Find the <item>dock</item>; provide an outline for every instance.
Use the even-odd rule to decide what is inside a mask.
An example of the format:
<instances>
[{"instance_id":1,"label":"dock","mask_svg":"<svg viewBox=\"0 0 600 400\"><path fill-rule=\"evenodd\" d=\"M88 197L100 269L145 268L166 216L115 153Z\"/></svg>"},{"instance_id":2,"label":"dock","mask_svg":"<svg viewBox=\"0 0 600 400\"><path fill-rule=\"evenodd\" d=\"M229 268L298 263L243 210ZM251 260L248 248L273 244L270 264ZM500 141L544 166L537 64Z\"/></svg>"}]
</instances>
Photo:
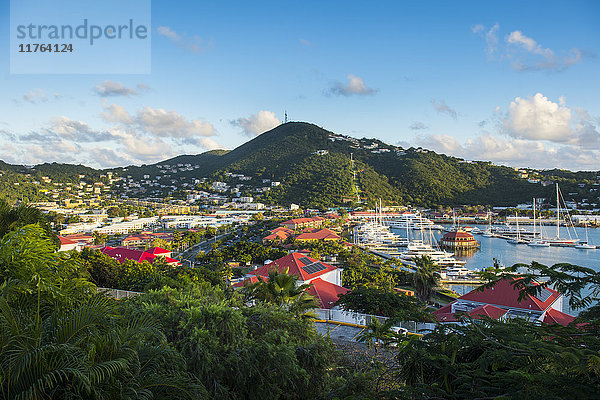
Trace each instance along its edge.
<instances>
[{"instance_id":1,"label":"dock","mask_svg":"<svg viewBox=\"0 0 600 400\"><path fill-rule=\"evenodd\" d=\"M456 278L458 279L444 279L440 280L441 285L442 284L462 284L477 285L481 285L487 283L487 281L479 279L462 279Z\"/></svg>"}]
</instances>

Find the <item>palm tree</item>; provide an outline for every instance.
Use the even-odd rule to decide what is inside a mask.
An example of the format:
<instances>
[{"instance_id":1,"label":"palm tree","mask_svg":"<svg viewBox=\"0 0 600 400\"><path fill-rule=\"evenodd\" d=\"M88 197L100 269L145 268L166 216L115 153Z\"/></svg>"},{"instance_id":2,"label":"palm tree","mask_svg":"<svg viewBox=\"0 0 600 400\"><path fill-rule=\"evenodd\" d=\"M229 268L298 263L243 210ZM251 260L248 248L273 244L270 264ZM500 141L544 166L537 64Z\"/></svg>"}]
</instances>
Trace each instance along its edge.
<instances>
[{"instance_id":1,"label":"palm tree","mask_svg":"<svg viewBox=\"0 0 600 400\"><path fill-rule=\"evenodd\" d=\"M415 270L412 274L412 279L415 290L416 297L424 303L428 302L438 285L440 278L440 274L441 268L431 260L431 258L427 256L423 256L416 259L415 262L416 266Z\"/></svg>"},{"instance_id":2,"label":"palm tree","mask_svg":"<svg viewBox=\"0 0 600 400\"><path fill-rule=\"evenodd\" d=\"M34 224L38 224L53 241L57 245L59 242L55 234L53 233L47 218L39 209L26 205L21 205L14 207L7 203L5 199L0 199L0 238L2 238L6 233L26 225Z\"/></svg>"},{"instance_id":3,"label":"palm tree","mask_svg":"<svg viewBox=\"0 0 600 400\"><path fill-rule=\"evenodd\" d=\"M274 304L287 310L297 315L301 315L317 307L317 302L315 298L306 292L312 284L304 284L298 285L298 277L287 273L287 271L280 273L275 268L269 272L269 278L266 280L259 276L259 281L254 284L249 286L247 290L251 293L251 298L267 303Z\"/></svg>"},{"instance_id":4,"label":"palm tree","mask_svg":"<svg viewBox=\"0 0 600 400\"><path fill-rule=\"evenodd\" d=\"M169 350L164 336L152 318L131 316L119 308L120 303L96 293L94 285L77 282L81 279L65 255L56 253L40 227L35 225L29 225L6 234L0 242L0 306L0 399L85 398L193 398L201 387L184 373L184 362L178 354Z\"/></svg>"},{"instance_id":5,"label":"palm tree","mask_svg":"<svg viewBox=\"0 0 600 400\"><path fill-rule=\"evenodd\" d=\"M372 318L370 322L367 323L365 331L364 329L357 338L358 342L366 343L370 346L374 345L375 349L375 354L377 354L380 343L386 346L392 342L396 337L395 332L391 329L393 325L393 320L388 318L385 322L381 323L378 318Z\"/></svg>"}]
</instances>

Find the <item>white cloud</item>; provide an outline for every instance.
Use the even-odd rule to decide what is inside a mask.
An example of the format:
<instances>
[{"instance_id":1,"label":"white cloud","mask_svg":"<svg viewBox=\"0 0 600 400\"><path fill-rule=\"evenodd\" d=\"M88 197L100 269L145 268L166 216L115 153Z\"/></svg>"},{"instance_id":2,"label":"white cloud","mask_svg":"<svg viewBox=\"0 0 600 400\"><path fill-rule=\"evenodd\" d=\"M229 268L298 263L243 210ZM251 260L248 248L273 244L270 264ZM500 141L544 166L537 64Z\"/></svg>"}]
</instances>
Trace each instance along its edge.
<instances>
[{"instance_id":1,"label":"white cloud","mask_svg":"<svg viewBox=\"0 0 600 400\"><path fill-rule=\"evenodd\" d=\"M105 81L99 84L94 87L94 91L98 96L105 97L124 96L128 97L140 94L142 91L149 90L148 86L141 84L137 84L135 89L126 86L121 83L109 80L105 80Z\"/></svg>"},{"instance_id":2,"label":"white cloud","mask_svg":"<svg viewBox=\"0 0 600 400\"><path fill-rule=\"evenodd\" d=\"M175 111L171 111L160 108L152 108L148 106L139 109L134 116L128 112L120 105L113 104L111 105L104 105L104 110L100 115L106 121L121 124L129 129L135 129L160 137L167 137L183 139L194 141L199 137L215 136L215 130L211 123L199 119L188 120L183 116Z\"/></svg>"},{"instance_id":3,"label":"white cloud","mask_svg":"<svg viewBox=\"0 0 600 400\"><path fill-rule=\"evenodd\" d=\"M450 116L455 119L457 119L458 114L455 110L448 106L444 100L442 100L438 102L434 99L431 99L431 103L435 110L440 113L449 115Z\"/></svg>"},{"instance_id":4,"label":"white cloud","mask_svg":"<svg viewBox=\"0 0 600 400\"><path fill-rule=\"evenodd\" d=\"M301 38L299 40L301 44L308 47L308 46L312 46L314 44L311 41Z\"/></svg>"},{"instance_id":5,"label":"white cloud","mask_svg":"<svg viewBox=\"0 0 600 400\"><path fill-rule=\"evenodd\" d=\"M485 30L485 26L481 24L478 24L471 27L471 31L474 33L479 33Z\"/></svg>"},{"instance_id":6,"label":"white cloud","mask_svg":"<svg viewBox=\"0 0 600 400\"><path fill-rule=\"evenodd\" d=\"M159 26L157 29L158 33L172 40L176 41L181 39L180 35L179 35L169 27L167 26Z\"/></svg>"},{"instance_id":7,"label":"white cloud","mask_svg":"<svg viewBox=\"0 0 600 400\"><path fill-rule=\"evenodd\" d=\"M369 88L361 77L352 74L348 74L347 77L348 82L345 84L341 82L337 81L333 83L326 93L334 95L352 96L353 95L371 95L375 94L379 90L375 89Z\"/></svg>"},{"instance_id":8,"label":"white cloud","mask_svg":"<svg viewBox=\"0 0 600 400\"><path fill-rule=\"evenodd\" d=\"M490 29L486 31L487 28L483 25L479 24L472 26L471 31L483 37L486 43L485 51L489 58L493 57L497 49L499 41L497 33L499 29L499 23L495 23Z\"/></svg>"},{"instance_id":9,"label":"white cloud","mask_svg":"<svg viewBox=\"0 0 600 400\"><path fill-rule=\"evenodd\" d=\"M212 45L212 41L204 41L200 36L196 35L189 37L186 34L182 35L176 32L168 26L159 26L157 29L158 34L167 38L180 48L193 53L198 53L203 51L207 49Z\"/></svg>"},{"instance_id":10,"label":"white cloud","mask_svg":"<svg viewBox=\"0 0 600 400\"><path fill-rule=\"evenodd\" d=\"M141 129L159 136L166 136L186 138L192 138L196 136L213 136L215 133L214 127L209 123L202 120L187 120L181 115L174 111L170 111L160 108L153 108L146 106L138 111L136 120Z\"/></svg>"},{"instance_id":11,"label":"white cloud","mask_svg":"<svg viewBox=\"0 0 600 400\"><path fill-rule=\"evenodd\" d=\"M127 125L134 123L134 118L126 111L124 107L116 104L112 104L110 105L105 105L104 108L105 111L101 112L100 116L105 120L109 122L119 123Z\"/></svg>"},{"instance_id":12,"label":"white cloud","mask_svg":"<svg viewBox=\"0 0 600 400\"><path fill-rule=\"evenodd\" d=\"M409 129L414 130L423 130L428 128L428 126L422 122L417 122L419 121L415 122L409 126Z\"/></svg>"},{"instance_id":13,"label":"white cloud","mask_svg":"<svg viewBox=\"0 0 600 400\"><path fill-rule=\"evenodd\" d=\"M600 134L598 130L599 121L591 117L587 111L580 109L573 110L567 107L565 97L559 97L558 103L550 100L540 93L536 93L533 97L523 98L518 97L510 103L508 113L502 115L500 120L501 132L516 138L532 140L542 140L579 146L583 149L600 149Z\"/></svg>"},{"instance_id":14,"label":"white cloud","mask_svg":"<svg viewBox=\"0 0 600 400\"><path fill-rule=\"evenodd\" d=\"M64 96L57 93L50 94L39 88L35 88L24 94L19 98L12 99L14 103L18 104L22 101L34 104L45 102L52 100L57 100L63 98Z\"/></svg>"},{"instance_id":15,"label":"white cloud","mask_svg":"<svg viewBox=\"0 0 600 400\"><path fill-rule=\"evenodd\" d=\"M241 118L231 121L232 125L240 127L247 136L254 137L281 124L281 121L275 116L274 112L266 110L262 110L246 118Z\"/></svg>"},{"instance_id":16,"label":"white cloud","mask_svg":"<svg viewBox=\"0 0 600 400\"><path fill-rule=\"evenodd\" d=\"M43 102L47 101L47 97L45 93L42 89L37 88L30 91L22 96L22 99L27 102L34 104L38 102Z\"/></svg>"},{"instance_id":17,"label":"white cloud","mask_svg":"<svg viewBox=\"0 0 600 400\"><path fill-rule=\"evenodd\" d=\"M530 52L533 52L537 54L543 54L550 49L543 49L540 45L536 43L536 41L522 34L521 31L512 31L506 39L507 43L512 44L516 44L520 45Z\"/></svg>"},{"instance_id":18,"label":"white cloud","mask_svg":"<svg viewBox=\"0 0 600 400\"><path fill-rule=\"evenodd\" d=\"M545 48L534 39L524 34L519 29L511 32L505 36L503 46L500 46L498 35L499 30L499 26L496 22L486 33L486 27L480 24L476 25L471 28L472 32L481 36L485 39L486 45L485 51L489 59L495 59L500 62L508 62L515 70L522 71L542 70L561 71L584 60L585 56L584 52L577 48L575 48L557 53L553 50L549 48Z\"/></svg>"},{"instance_id":19,"label":"white cloud","mask_svg":"<svg viewBox=\"0 0 600 400\"><path fill-rule=\"evenodd\" d=\"M495 163L520 167L547 168L563 168L573 170L598 170L600 152L593 150L583 150L574 146L564 145L549 145L539 141L497 137L486 134L467 140L463 143L458 142L454 137L447 135L431 135L417 139L417 145L446 154L470 160L476 160L491 161Z\"/></svg>"},{"instance_id":20,"label":"white cloud","mask_svg":"<svg viewBox=\"0 0 600 400\"><path fill-rule=\"evenodd\" d=\"M63 117L56 117L51 120L51 125L46 131L50 133L55 133L62 139L80 142L88 142L109 140L112 139L112 135L105 131L97 131L90 128L88 124L62 116Z\"/></svg>"},{"instance_id":21,"label":"white cloud","mask_svg":"<svg viewBox=\"0 0 600 400\"><path fill-rule=\"evenodd\" d=\"M504 121L503 126L507 134L514 137L535 140L546 140L558 142L567 142L572 138L573 134L571 127L572 117L571 110L564 105L553 102L539 92L532 97L526 98L518 97L510 103L508 114Z\"/></svg>"},{"instance_id":22,"label":"white cloud","mask_svg":"<svg viewBox=\"0 0 600 400\"><path fill-rule=\"evenodd\" d=\"M504 113L496 107L492 119L498 122L498 133L503 135L495 135L486 131L475 137L461 142L452 136L443 134L417 136L416 143L421 146L464 159L491 161L502 164L514 166L525 166L537 168L564 168L574 170L600 170L600 120L594 118L585 110L568 108L566 99L562 96L556 103L539 93L533 96L526 98L518 97L509 104L508 112Z\"/></svg>"}]
</instances>

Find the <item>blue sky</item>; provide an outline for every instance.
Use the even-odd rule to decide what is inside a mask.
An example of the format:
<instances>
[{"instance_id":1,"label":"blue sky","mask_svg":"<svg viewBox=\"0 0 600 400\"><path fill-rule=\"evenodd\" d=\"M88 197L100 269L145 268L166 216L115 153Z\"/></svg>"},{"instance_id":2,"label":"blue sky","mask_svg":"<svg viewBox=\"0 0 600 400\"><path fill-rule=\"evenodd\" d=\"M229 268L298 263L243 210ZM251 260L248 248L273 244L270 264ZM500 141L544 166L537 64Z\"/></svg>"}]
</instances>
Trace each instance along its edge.
<instances>
[{"instance_id":1,"label":"blue sky","mask_svg":"<svg viewBox=\"0 0 600 400\"><path fill-rule=\"evenodd\" d=\"M357 137L376 137L393 144L423 147L469 159L491 160L503 165L600 170L600 102L599 97L600 1L469 2L425 1L421 2L283 1L230 2L156 1L152 2L152 58L150 74L67 74L11 75L9 65L9 29L0 29L0 159L13 163L72 162L103 167L154 162L179 154L194 154L215 148L233 148L281 122L286 109L291 120L313 122L332 131ZM9 23L9 3L4 1L0 10L2 27Z\"/></svg>"}]
</instances>

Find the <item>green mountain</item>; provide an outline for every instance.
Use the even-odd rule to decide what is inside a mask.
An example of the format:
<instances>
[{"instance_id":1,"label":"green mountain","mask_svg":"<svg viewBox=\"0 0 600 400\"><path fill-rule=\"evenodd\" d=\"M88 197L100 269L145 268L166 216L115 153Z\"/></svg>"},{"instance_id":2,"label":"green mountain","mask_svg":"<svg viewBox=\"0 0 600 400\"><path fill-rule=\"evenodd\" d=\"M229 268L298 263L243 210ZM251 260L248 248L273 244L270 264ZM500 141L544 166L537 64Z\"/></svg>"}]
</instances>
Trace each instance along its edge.
<instances>
[{"instance_id":1,"label":"green mountain","mask_svg":"<svg viewBox=\"0 0 600 400\"><path fill-rule=\"evenodd\" d=\"M127 173L135 177L134 172L152 175L160 170L159 165L182 163L198 165L196 170L178 174L184 176L205 176L215 180L237 182L227 177L227 173L242 174L253 177L255 186L260 186L261 179L280 181L281 185L272 189L261 201L283 204L296 203L304 206L323 207L355 204L360 197L361 202L372 205L380 199L385 203L424 205L486 204L493 205L511 205L529 200L533 197L551 197L552 190L519 177L519 172L512 168L494 165L489 162L470 162L419 148L405 149L373 139L358 139L333 133L313 124L298 122L291 122L279 126L258 136L229 152L209 152L194 156L181 156L149 166L128 169ZM579 177L568 171L562 171L574 179Z\"/></svg>"},{"instance_id":2,"label":"green mountain","mask_svg":"<svg viewBox=\"0 0 600 400\"><path fill-rule=\"evenodd\" d=\"M329 207L341 205L357 205L359 200L370 207L381 199L384 203L420 205L425 206L474 204L497 205L512 205L538 197L553 198L552 186L545 187L538 183L530 183L515 169L481 161L467 161L419 148L404 149L375 139L359 139L334 133L310 123L291 122L279 126L256 137L231 151L217 150L195 155L183 155L151 165L133 166L109 170L118 175L141 179L144 175L157 176L168 173L171 179L207 177L209 182L218 180L236 184L241 182L230 174L242 174L253 178L242 183L255 189L267 185L262 183L263 178L282 183L261 197L261 201L276 204L296 203L307 207ZM590 185L596 183L597 172L573 172L561 170L541 171L528 170L530 178L560 181L564 192L579 193L582 197L589 193L589 188L581 188L579 184ZM26 172L53 177L73 178L78 174L85 174L86 178L110 171L97 171L87 167L61 164L42 164ZM25 167L0 164L0 170L15 173Z\"/></svg>"}]
</instances>

